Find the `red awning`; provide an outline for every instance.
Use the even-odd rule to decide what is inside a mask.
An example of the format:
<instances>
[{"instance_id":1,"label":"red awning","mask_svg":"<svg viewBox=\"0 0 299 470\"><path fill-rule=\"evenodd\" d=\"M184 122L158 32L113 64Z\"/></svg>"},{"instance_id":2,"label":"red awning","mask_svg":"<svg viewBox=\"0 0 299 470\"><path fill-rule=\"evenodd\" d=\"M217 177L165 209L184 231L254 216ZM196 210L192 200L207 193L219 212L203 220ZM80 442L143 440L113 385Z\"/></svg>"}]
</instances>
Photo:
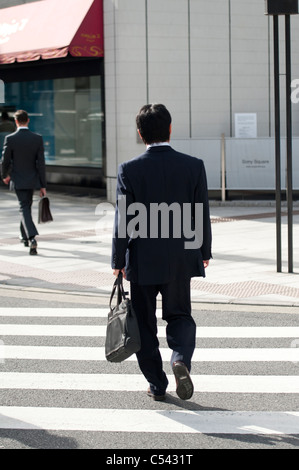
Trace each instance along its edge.
<instances>
[{"instance_id":1,"label":"red awning","mask_svg":"<svg viewBox=\"0 0 299 470\"><path fill-rule=\"evenodd\" d=\"M5 64L12 63L16 61L21 62L64 57L70 54L77 57L103 57L103 0L44 0L37 2L31 3L0 10L0 63Z\"/></svg>"}]
</instances>

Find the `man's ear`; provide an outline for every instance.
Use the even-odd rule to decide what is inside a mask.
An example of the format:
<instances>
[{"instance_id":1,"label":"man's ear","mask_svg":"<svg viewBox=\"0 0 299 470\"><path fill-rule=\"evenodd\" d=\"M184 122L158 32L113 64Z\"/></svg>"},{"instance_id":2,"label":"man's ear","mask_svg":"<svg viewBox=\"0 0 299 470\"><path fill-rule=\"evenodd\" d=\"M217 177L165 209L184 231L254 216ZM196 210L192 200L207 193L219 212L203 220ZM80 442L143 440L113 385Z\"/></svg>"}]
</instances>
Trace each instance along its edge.
<instances>
[{"instance_id":1,"label":"man's ear","mask_svg":"<svg viewBox=\"0 0 299 470\"><path fill-rule=\"evenodd\" d=\"M144 139L143 139L139 129L137 129L137 131L141 140L145 143Z\"/></svg>"}]
</instances>

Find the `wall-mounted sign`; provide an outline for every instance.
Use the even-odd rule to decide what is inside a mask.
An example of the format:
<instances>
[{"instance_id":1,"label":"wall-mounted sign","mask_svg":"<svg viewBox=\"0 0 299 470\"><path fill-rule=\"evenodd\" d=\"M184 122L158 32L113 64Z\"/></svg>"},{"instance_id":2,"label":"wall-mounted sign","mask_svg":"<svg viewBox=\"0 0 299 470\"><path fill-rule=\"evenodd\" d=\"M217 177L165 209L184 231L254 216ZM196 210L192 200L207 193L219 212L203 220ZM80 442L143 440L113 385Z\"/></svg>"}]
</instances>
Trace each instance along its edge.
<instances>
[{"instance_id":1,"label":"wall-mounted sign","mask_svg":"<svg viewBox=\"0 0 299 470\"><path fill-rule=\"evenodd\" d=\"M265 0L265 8L266 14L271 15L275 15L298 14L299 10L298 9L298 0Z\"/></svg>"},{"instance_id":2,"label":"wall-mounted sign","mask_svg":"<svg viewBox=\"0 0 299 470\"><path fill-rule=\"evenodd\" d=\"M238 138L257 138L257 117L256 113L236 113L235 116L235 137Z\"/></svg>"}]
</instances>

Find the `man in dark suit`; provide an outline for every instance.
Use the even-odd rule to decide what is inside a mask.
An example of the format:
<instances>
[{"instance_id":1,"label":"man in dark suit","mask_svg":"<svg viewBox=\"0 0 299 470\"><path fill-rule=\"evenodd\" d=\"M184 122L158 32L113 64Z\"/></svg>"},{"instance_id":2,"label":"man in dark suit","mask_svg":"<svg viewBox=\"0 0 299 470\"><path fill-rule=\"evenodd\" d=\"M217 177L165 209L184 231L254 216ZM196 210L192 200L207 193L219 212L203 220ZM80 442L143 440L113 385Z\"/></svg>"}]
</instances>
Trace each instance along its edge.
<instances>
[{"instance_id":1,"label":"man in dark suit","mask_svg":"<svg viewBox=\"0 0 299 470\"><path fill-rule=\"evenodd\" d=\"M26 246L30 246L30 255L37 255L37 243L35 238L38 232L32 218L32 210L33 194L35 189L39 189L41 198L46 195L46 176L45 167L44 148L42 136L38 134L31 132L28 127L29 123L29 118L26 111L20 110L15 113L15 120L17 131L5 137L1 165L2 178L5 184L10 184L15 190L19 203L21 218L21 223L20 227L21 233L21 241Z\"/></svg>"},{"instance_id":2,"label":"man in dark suit","mask_svg":"<svg viewBox=\"0 0 299 470\"><path fill-rule=\"evenodd\" d=\"M190 376L191 360L195 348L196 326L191 314L190 280L194 276L205 276L205 270L211 257L211 231L207 185L204 165L202 160L175 151L169 144L171 129L171 117L164 105L156 104L143 106L136 118L137 128L141 138L147 146L145 153L119 166L117 184L117 198L112 253L112 263L113 273L117 276L121 270L130 283L132 304L138 318L141 338L141 349L137 354L138 365L149 383L148 395L155 400L164 400L168 381L164 371L157 336L156 297L160 292L162 297L162 317L167 323L166 333L168 345L173 351L171 359L172 368L176 381L176 392L181 399L190 399L193 393L193 384Z\"/></svg>"}]
</instances>

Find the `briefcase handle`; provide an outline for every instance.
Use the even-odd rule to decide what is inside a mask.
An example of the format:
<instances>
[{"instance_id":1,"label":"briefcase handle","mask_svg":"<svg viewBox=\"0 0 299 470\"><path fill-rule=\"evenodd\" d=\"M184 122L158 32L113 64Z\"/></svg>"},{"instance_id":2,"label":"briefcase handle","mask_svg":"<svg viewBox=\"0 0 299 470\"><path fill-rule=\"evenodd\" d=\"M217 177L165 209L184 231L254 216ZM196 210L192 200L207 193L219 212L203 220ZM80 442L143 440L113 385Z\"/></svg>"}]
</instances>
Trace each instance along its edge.
<instances>
[{"instance_id":1,"label":"briefcase handle","mask_svg":"<svg viewBox=\"0 0 299 470\"><path fill-rule=\"evenodd\" d=\"M115 294L116 288L117 290L117 306L119 306L122 301L126 299L126 292L124 291L123 282L123 275L121 271L120 270L119 274L114 283L112 291L110 298L110 310L113 298Z\"/></svg>"}]
</instances>

